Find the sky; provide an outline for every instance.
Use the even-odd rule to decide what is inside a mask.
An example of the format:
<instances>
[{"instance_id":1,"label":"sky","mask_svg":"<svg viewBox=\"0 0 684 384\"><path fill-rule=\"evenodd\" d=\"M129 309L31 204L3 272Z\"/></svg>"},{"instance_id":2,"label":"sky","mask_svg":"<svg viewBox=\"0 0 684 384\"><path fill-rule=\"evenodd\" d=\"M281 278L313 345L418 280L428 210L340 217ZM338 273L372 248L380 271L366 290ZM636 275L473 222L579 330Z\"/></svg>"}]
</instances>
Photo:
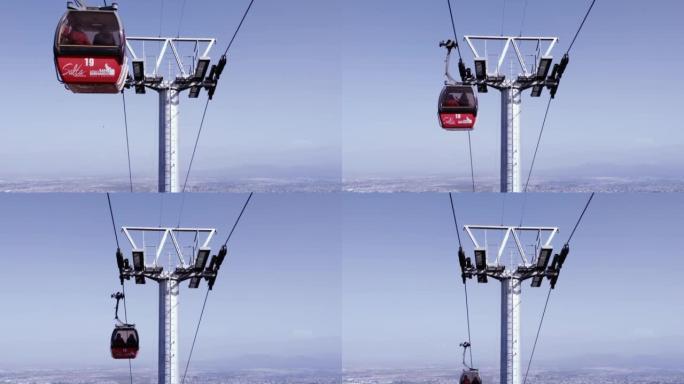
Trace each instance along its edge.
<instances>
[{"instance_id":1,"label":"sky","mask_svg":"<svg viewBox=\"0 0 684 384\"><path fill-rule=\"evenodd\" d=\"M341 301L340 291L341 275L340 196L335 194L317 195L295 194L255 194L228 244L229 253L208 300L190 368L243 368L252 366L334 368L340 365ZM127 363L111 359L109 353L109 340L114 324L114 301L109 295L120 289L115 260L116 247L105 194L6 194L0 197L0 241L3 245L3 288L0 292L2 307L1 328L12 331L3 333L0 355L0 369L106 367L127 372ZM216 252L224 241L247 196L243 194L194 194L186 196L181 226L213 227L219 230L211 246ZM128 320L136 325L140 334L141 348L138 358L133 361L133 369L156 368L158 287L149 279L145 285L126 284ZM117 226L139 226L177 225L181 197L157 194L113 194L112 201ZM181 285L179 300L179 361L184 367L206 290L204 281L197 290L188 289L186 282ZM130 259L130 249L121 235L122 249Z\"/></svg>"},{"instance_id":2,"label":"sky","mask_svg":"<svg viewBox=\"0 0 684 384\"><path fill-rule=\"evenodd\" d=\"M464 298L456 253L458 244L447 194L255 194L229 244L229 253L207 305L192 363L197 369L261 367L388 368L438 366L460 368L459 343L467 338ZM677 367L683 357L681 319L684 314L678 278L684 264L677 246L684 209L684 197L679 194L596 194L570 245L571 251L550 301L534 364L575 368L596 364L624 367L637 363L642 366ZM5 194L0 197L0 242L3 246L2 327L5 331L0 356L0 369L100 367L127 370L126 364L110 359L108 348L115 302L108 295L119 289L114 254L116 248L105 194ZM499 288L496 280L484 285L468 281L475 364L496 370L499 347ZM116 226L177 226L182 195L112 194ZM245 194L187 194L180 225L217 228L218 233L211 245L215 251L223 242L246 198ZM557 227L561 230L553 244L556 250L566 241L589 195L584 194L527 194L523 224ZM126 284L128 320L136 324L141 336L141 350L133 369L155 368L157 335L157 287L150 281L145 285ZM455 194L455 203L459 224L520 224L524 195ZM190 290L184 282L179 296L180 362L185 363L206 288L204 281L199 290ZM529 289L529 282L522 284L521 313L523 362L527 360L549 284L545 281L540 289ZM462 232L465 251L470 255L473 249ZM130 257L130 248L120 236L123 251Z\"/></svg>"},{"instance_id":3,"label":"sky","mask_svg":"<svg viewBox=\"0 0 684 384\"><path fill-rule=\"evenodd\" d=\"M437 42L451 37L451 24L444 0L400 2L387 0L334 2L309 0L258 0L254 5L229 54L228 68L211 103L193 167L193 177L227 179L301 177L326 180L433 176L465 177L469 175L466 134L442 131L437 125L435 103L443 82L444 53ZM617 2L598 1L570 55L571 61L550 113L535 168L537 176L563 178L580 176L681 177L683 136L677 111L684 79L666 74L677 72L682 56L681 22L682 2L666 0L656 3L628 0ZM64 9L64 1L30 1L0 3L4 19L0 31L7 39L6 50L13 54L0 57L0 67L6 75L3 97L3 139L0 143L0 157L2 178L128 177L121 97L114 95L72 95L55 81L51 45L55 26ZM557 36L561 39L553 54L558 59L567 48L590 1L489 0L453 3L458 34L517 34ZM186 6L181 20L182 0L136 1L120 0L120 11L128 35L160 35L215 36L219 40L211 57L219 57L249 1L205 1ZM152 91L143 96L129 92L127 105L134 181L157 176L157 97ZM472 133L475 177L497 178L499 163L499 95L494 91L481 95L477 128ZM547 93L539 100L524 96L522 115L522 173L528 168L541 124ZM193 102L183 95L180 108L180 173L187 169L205 95ZM465 60L471 64L473 56L464 48Z\"/></svg>"},{"instance_id":4,"label":"sky","mask_svg":"<svg viewBox=\"0 0 684 384\"><path fill-rule=\"evenodd\" d=\"M682 233L684 198L678 194L601 194L595 196L570 244L570 253L551 297L535 355L533 369L544 367L583 368L594 366L681 368L684 335L680 320L684 314L681 297L680 272L684 264L677 242ZM348 369L425 367L434 366L461 368L461 350L458 345L467 338L464 292L457 258L458 242L447 194L345 195L343 214L344 248L343 271L343 366ZM498 372L500 305L500 287L497 281L491 279L487 285L468 280L474 364L489 371ZM528 194L523 223L527 225L559 227L560 231L553 244L556 251L566 242L589 196L585 194ZM454 202L459 224L500 225L519 225L524 195L480 194L455 194ZM522 285L521 308L521 362L527 364L549 285L546 280L540 289L531 289L529 280ZM468 256L472 257L472 246L462 231L463 246Z\"/></svg>"},{"instance_id":5,"label":"sky","mask_svg":"<svg viewBox=\"0 0 684 384\"><path fill-rule=\"evenodd\" d=\"M279 1L275 0L257 0L254 4L228 54L228 64L207 114L193 167L193 177L273 177L293 176L339 180L341 171L341 98L339 46L339 14L335 3L312 0ZM5 87L15 90L1 95L4 137L0 144L0 162L7 165L0 172L1 178L64 177L128 177L122 101L120 95L76 95L64 89L55 78L52 45L55 28L65 9L66 1L31 0L19 2L2 2L0 8L3 18L0 29L3 35L19 37L7 40L6 49L14 53L0 58L2 72L19 76L6 76ZM128 120L134 181L143 177L156 177L157 167L158 98L155 92L139 95L127 91ZM179 33L188 37L216 37L218 41L210 56L216 61L223 52L250 1L187 1ZM145 1L119 0L120 15L129 36L177 36L183 0ZM199 126L206 93L191 101L185 93L180 98L180 170L185 174Z\"/></svg>"},{"instance_id":6,"label":"sky","mask_svg":"<svg viewBox=\"0 0 684 384\"><path fill-rule=\"evenodd\" d=\"M680 18L684 5L678 1L645 2L636 0L604 1L598 0L570 54L570 62L551 108L535 166L535 175L562 178L578 176L681 177L683 134L679 118L680 90L684 80L666 75L678 71L682 58L682 50L672 49L684 43ZM437 123L436 104L443 83L445 49L438 47L439 41L454 37L445 0L399 2L387 0L344 2L342 27L343 115L344 179L414 177L438 175L470 177L467 137L464 133L442 131ZM456 28L459 35L512 35L557 36L560 40L553 54L557 60L565 53L591 1L485 0L481 1L452 1ZM477 125L471 134L476 177L498 177L500 134L500 95L491 88L488 94L479 94L479 109ZM548 99L547 90L539 99L531 99L528 91L523 97L521 109L521 157L523 174L527 174ZM462 44L464 59L471 67L473 57L466 45Z\"/></svg>"}]
</instances>

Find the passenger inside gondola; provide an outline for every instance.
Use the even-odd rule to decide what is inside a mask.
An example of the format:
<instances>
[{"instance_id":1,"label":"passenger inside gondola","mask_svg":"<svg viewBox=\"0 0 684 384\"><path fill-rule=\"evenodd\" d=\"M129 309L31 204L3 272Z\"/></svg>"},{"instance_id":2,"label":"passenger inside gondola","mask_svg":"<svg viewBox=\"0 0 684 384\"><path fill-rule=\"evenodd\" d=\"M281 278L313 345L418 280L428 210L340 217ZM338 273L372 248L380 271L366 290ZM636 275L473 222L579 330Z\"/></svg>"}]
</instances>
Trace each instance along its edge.
<instances>
[{"instance_id":1,"label":"passenger inside gondola","mask_svg":"<svg viewBox=\"0 0 684 384\"><path fill-rule=\"evenodd\" d=\"M61 44L70 45L91 45L90 41L86 33L81 30L78 27L66 26L63 31L61 40Z\"/></svg>"},{"instance_id":2,"label":"passenger inside gondola","mask_svg":"<svg viewBox=\"0 0 684 384\"><path fill-rule=\"evenodd\" d=\"M473 103L465 92L452 92L447 95L444 105L448 107L457 107L461 106L465 107L470 106L475 103Z\"/></svg>"},{"instance_id":3,"label":"passenger inside gondola","mask_svg":"<svg viewBox=\"0 0 684 384\"><path fill-rule=\"evenodd\" d=\"M121 333L117 333L117 334L112 344L112 347L115 348L125 348L126 346L126 344L123 339L121 335Z\"/></svg>"},{"instance_id":4,"label":"passenger inside gondola","mask_svg":"<svg viewBox=\"0 0 684 384\"><path fill-rule=\"evenodd\" d=\"M128 348L136 348L138 344L136 339L133 333L130 333L126 341L126 345L124 345Z\"/></svg>"},{"instance_id":5,"label":"passenger inside gondola","mask_svg":"<svg viewBox=\"0 0 684 384\"><path fill-rule=\"evenodd\" d=\"M85 15L81 13L72 13L67 16L66 22L61 34L60 43L67 45L87 45L110 46L119 46L118 22L114 16L110 14L91 14Z\"/></svg>"},{"instance_id":6,"label":"passenger inside gondola","mask_svg":"<svg viewBox=\"0 0 684 384\"><path fill-rule=\"evenodd\" d=\"M97 33L94 37L93 42L94 45L107 46L113 46L117 45L115 37L112 31L101 30L101 31Z\"/></svg>"},{"instance_id":7,"label":"passenger inside gondola","mask_svg":"<svg viewBox=\"0 0 684 384\"><path fill-rule=\"evenodd\" d=\"M461 104L459 100L457 99L453 93L450 93L448 96L446 102L445 100L445 105L448 106L460 106Z\"/></svg>"}]
</instances>

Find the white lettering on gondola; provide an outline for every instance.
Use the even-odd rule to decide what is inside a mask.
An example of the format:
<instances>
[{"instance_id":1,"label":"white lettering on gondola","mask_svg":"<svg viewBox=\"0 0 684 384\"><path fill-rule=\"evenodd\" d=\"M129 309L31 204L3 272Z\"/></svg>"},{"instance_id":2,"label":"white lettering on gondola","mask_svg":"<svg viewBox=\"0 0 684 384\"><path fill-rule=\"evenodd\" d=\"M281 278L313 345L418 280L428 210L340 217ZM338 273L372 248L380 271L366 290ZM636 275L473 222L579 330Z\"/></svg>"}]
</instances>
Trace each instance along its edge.
<instances>
[{"instance_id":1,"label":"white lettering on gondola","mask_svg":"<svg viewBox=\"0 0 684 384\"><path fill-rule=\"evenodd\" d=\"M112 77L116 75L116 71L112 68L106 63L105 64L105 68L103 68L96 70L91 70L90 72L90 76L101 77Z\"/></svg>"},{"instance_id":2,"label":"white lettering on gondola","mask_svg":"<svg viewBox=\"0 0 684 384\"><path fill-rule=\"evenodd\" d=\"M67 63L62 67L62 71L64 75L64 76L68 76L80 78L86 77L85 71L83 70L79 64Z\"/></svg>"}]
</instances>

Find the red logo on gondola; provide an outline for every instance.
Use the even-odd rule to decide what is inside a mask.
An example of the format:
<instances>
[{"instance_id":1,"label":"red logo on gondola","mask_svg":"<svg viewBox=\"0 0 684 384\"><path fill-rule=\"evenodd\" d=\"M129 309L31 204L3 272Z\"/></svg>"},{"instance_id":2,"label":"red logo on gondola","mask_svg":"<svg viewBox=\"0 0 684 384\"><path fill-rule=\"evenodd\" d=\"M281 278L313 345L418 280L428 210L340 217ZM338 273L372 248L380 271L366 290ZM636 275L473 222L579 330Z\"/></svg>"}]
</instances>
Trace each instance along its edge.
<instances>
[{"instance_id":1,"label":"red logo on gondola","mask_svg":"<svg viewBox=\"0 0 684 384\"><path fill-rule=\"evenodd\" d=\"M72 83L77 84L117 84L124 68L119 64L115 58L103 57L92 58L84 57L58 57L58 62L61 78L68 84Z\"/></svg>"}]
</instances>

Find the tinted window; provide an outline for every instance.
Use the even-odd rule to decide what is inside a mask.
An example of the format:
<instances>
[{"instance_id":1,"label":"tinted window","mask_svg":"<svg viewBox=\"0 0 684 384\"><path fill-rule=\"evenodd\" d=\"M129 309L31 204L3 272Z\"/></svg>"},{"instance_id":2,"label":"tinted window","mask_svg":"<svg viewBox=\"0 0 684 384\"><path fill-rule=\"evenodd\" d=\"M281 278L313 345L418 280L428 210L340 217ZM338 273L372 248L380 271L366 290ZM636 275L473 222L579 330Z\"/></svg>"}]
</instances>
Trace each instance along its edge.
<instances>
[{"instance_id":1,"label":"tinted window","mask_svg":"<svg viewBox=\"0 0 684 384\"><path fill-rule=\"evenodd\" d=\"M87 11L75 11L68 14L64 21L60 31L60 45L84 45L107 46L120 46L122 39L118 19L113 12Z\"/></svg>"}]
</instances>

